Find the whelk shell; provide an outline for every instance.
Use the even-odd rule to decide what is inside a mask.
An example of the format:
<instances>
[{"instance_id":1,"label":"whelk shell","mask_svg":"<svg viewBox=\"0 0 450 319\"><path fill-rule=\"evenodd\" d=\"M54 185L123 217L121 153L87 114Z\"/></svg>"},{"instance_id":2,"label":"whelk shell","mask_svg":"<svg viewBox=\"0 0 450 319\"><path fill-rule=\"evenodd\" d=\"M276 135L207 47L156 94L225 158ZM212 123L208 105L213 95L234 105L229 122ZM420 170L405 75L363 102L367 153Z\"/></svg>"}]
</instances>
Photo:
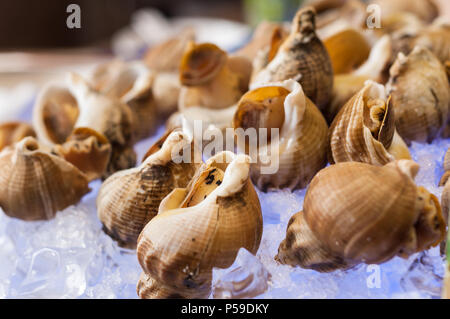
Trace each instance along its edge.
<instances>
[{"instance_id":1,"label":"whelk shell","mask_svg":"<svg viewBox=\"0 0 450 319\"><path fill-rule=\"evenodd\" d=\"M59 155L85 173L89 181L90 181L100 178L107 170L111 155L111 145L105 136L94 130L84 127L76 128L63 144L57 144L53 146L52 151Z\"/></svg>"},{"instance_id":2,"label":"whelk shell","mask_svg":"<svg viewBox=\"0 0 450 319\"><path fill-rule=\"evenodd\" d=\"M377 264L382 263L396 256L405 257L437 245L445 238L446 224L441 213L441 209L437 198L422 187L418 187L413 180L419 168L417 164L409 160L400 160L388 164L382 167L356 162L341 163L329 166L318 173L311 182L306 194L302 212L295 214L288 224L286 238L280 245L276 259L282 263L326 272L342 268L346 269L360 263Z\"/></svg>"},{"instance_id":3,"label":"whelk shell","mask_svg":"<svg viewBox=\"0 0 450 319\"><path fill-rule=\"evenodd\" d=\"M7 122L0 125L0 152L4 147L10 146L21 140L25 137L29 136L33 137L37 136L34 130L29 124L20 122Z\"/></svg>"},{"instance_id":4,"label":"whelk shell","mask_svg":"<svg viewBox=\"0 0 450 319\"><path fill-rule=\"evenodd\" d=\"M361 90L348 101L335 118L329 130L330 148L329 159L331 163L336 163L350 161L362 162L377 165L383 165L396 159L411 159L410 154L406 145L396 131L395 126L395 116L394 111L390 103L390 99L386 98L384 86L369 80Z\"/></svg>"},{"instance_id":5,"label":"whelk shell","mask_svg":"<svg viewBox=\"0 0 450 319\"><path fill-rule=\"evenodd\" d=\"M251 176L253 181L260 189L265 190L273 188L284 188L295 189L305 187L312 178L326 163L327 134L328 128L324 118L316 106L305 95L300 84L293 80L287 80L283 82L270 83L254 89L245 94L241 99L234 117L233 124L237 137L238 148L248 153L254 161L251 166ZM250 141L254 146L258 145L257 150L249 149L247 141L239 137L239 127L245 130L251 128L255 129L268 128L267 136L268 140ZM272 166L279 167L276 173L264 174L263 169ZM279 130L279 140L273 140L270 133L272 128ZM257 132L258 139L261 138Z\"/></svg>"},{"instance_id":6,"label":"whelk shell","mask_svg":"<svg viewBox=\"0 0 450 319\"><path fill-rule=\"evenodd\" d=\"M361 32L355 29L345 29L323 40L323 43L327 50L331 60L334 74L348 73L354 70L362 64L369 56L371 49L370 45Z\"/></svg>"},{"instance_id":7,"label":"whelk shell","mask_svg":"<svg viewBox=\"0 0 450 319\"><path fill-rule=\"evenodd\" d=\"M434 2L431 0L417 0L413 1L403 0L373 0L369 3L380 6L381 12L385 17L402 12L408 12L414 14L422 20L429 23L433 21L439 14L438 9Z\"/></svg>"},{"instance_id":8,"label":"whelk shell","mask_svg":"<svg viewBox=\"0 0 450 319\"><path fill-rule=\"evenodd\" d=\"M160 147L147 157L139 167L121 171L114 174L104 181L100 189L97 199L97 207L99 219L103 224L106 233L119 242L119 245L135 249L138 236L144 227L157 213L161 200L175 188L186 187L196 171L198 164L192 163L174 163L172 156L172 152L183 146L187 141L187 137L180 132L174 132L169 135Z\"/></svg>"},{"instance_id":9,"label":"whelk shell","mask_svg":"<svg viewBox=\"0 0 450 319\"><path fill-rule=\"evenodd\" d=\"M114 61L98 66L89 77L89 81L93 88L105 95L119 99L130 107L134 118L133 120L134 124L133 129L136 141L142 139L152 134L157 123L157 115L154 97L153 95L154 75L141 61L124 62L119 60Z\"/></svg>"},{"instance_id":10,"label":"whelk shell","mask_svg":"<svg viewBox=\"0 0 450 319\"><path fill-rule=\"evenodd\" d=\"M245 58L236 56L230 57L223 51L215 45L209 43L197 44L192 43L187 50L180 67L180 78L183 86L180 93L179 102L179 110L183 117L183 131L192 137L193 131L194 121L202 121L204 130L212 130L216 129L223 130L231 126L232 117L236 108L236 104L242 95L247 91L251 65L249 61Z\"/></svg>"},{"instance_id":11,"label":"whelk shell","mask_svg":"<svg viewBox=\"0 0 450 319\"><path fill-rule=\"evenodd\" d=\"M77 168L60 157L49 152L42 148L33 137L26 137L12 147L4 149L0 154L0 164L2 168L0 172L0 206L8 216L26 220L45 220L53 218L56 212L77 203L89 190L87 177Z\"/></svg>"},{"instance_id":12,"label":"whelk shell","mask_svg":"<svg viewBox=\"0 0 450 319\"><path fill-rule=\"evenodd\" d=\"M257 253L262 233L262 216L259 200L249 177L249 158L244 155L236 155L230 152L222 152L211 158L200 168L187 188L173 190L161 203L158 215L149 222L139 236L137 251L138 259L144 271L137 288L140 298L206 298L210 293L213 267L226 268L232 264L240 248L243 247L253 254Z\"/></svg>"},{"instance_id":13,"label":"whelk shell","mask_svg":"<svg viewBox=\"0 0 450 319\"><path fill-rule=\"evenodd\" d=\"M144 58L144 62L155 74L152 89L154 98L158 112L161 116L165 117L174 112L177 108L179 93L181 86L178 75L180 62L189 43L195 39L195 34L193 28L187 28L175 37L150 49Z\"/></svg>"},{"instance_id":14,"label":"whelk shell","mask_svg":"<svg viewBox=\"0 0 450 319\"><path fill-rule=\"evenodd\" d=\"M387 82L388 72L388 67L390 62L392 51L391 41L389 36L385 35L380 38L375 44L371 50L369 57L363 64L351 73L342 74L338 74L334 76L333 92L331 101L324 111L324 115L330 124L344 104L362 88L367 80L371 80L382 83Z\"/></svg>"},{"instance_id":15,"label":"whelk shell","mask_svg":"<svg viewBox=\"0 0 450 319\"><path fill-rule=\"evenodd\" d=\"M399 133L407 142L413 141L430 142L439 135L444 128L447 122L449 114L450 91L446 71L444 67L434 55L426 48L417 46L407 57L400 52L397 58L390 70L390 78L387 86L388 94L391 95L391 104L395 110L396 118L396 126Z\"/></svg>"},{"instance_id":16,"label":"whelk shell","mask_svg":"<svg viewBox=\"0 0 450 319\"><path fill-rule=\"evenodd\" d=\"M68 81L68 85L62 85L50 84L42 91L36 102L33 114L33 123L39 140L45 144L51 146L68 142L70 136L75 133L76 129L86 128L95 133L86 135L95 137L102 136L106 137L111 146L111 155L106 172L96 172L97 175L107 175L121 169L125 169L134 166L136 157L132 147L133 143L133 114L128 105L115 98L104 95L95 90L82 78L76 74L71 74ZM101 145L101 141L96 141ZM85 142L89 144L90 140Z\"/></svg>"},{"instance_id":17,"label":"whelk shell","mask_svg":"<svg viewBox=\"0 0 450 319\"><path fill-rule=\"evenodd\" d=\"M306 95L321 109L330 101L333 82L333 73L330 58L325 47L315 33L315 9L308 7L298 11L293 21L290 34L287 38L281 45L273 59L269 62L265 68L257 73L252 75L251 88L262 84L290 79L294 79L300 83Z\"/></svg>"}]
</instances>

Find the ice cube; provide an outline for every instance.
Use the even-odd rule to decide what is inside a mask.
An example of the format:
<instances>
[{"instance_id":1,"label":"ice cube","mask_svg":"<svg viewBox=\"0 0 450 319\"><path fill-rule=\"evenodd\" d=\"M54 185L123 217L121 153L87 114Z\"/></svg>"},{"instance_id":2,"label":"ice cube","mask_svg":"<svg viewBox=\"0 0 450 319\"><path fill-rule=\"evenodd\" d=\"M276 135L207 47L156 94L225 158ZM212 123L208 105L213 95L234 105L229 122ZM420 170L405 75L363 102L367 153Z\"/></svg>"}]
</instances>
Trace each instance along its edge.
<instances>
[{"instance_id":1,"label":"ice cube","mask_svg":"<svg viewBox=\"0 0 450 319\"><path fill-rule=\"evenodd\" d=\"M241 248L233 264L228 269L213 268L213 275L213 297L218 299L251 298L255 297L265 292L268 288L271 275L270 274L256 257L244 248Z\"/></svg>"}]
</instances>

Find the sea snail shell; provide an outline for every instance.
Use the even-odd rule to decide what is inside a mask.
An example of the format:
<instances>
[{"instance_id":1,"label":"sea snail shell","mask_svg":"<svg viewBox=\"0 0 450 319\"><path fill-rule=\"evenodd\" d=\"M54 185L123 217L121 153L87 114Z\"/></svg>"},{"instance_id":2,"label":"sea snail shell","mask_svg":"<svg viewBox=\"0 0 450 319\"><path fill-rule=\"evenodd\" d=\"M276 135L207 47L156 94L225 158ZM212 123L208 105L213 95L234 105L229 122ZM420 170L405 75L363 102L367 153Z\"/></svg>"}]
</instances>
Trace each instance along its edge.
<instances>
[{"instance_id":1,"label":"sea snail shell","mask_svg":"<svg viewBox=\"0 0 450 319\"><path fill-rule=\"evenodd\" d=\"M8 216L26 220L45 220L53 218L56 212L77 203L89 190L87 177L77 168L60 157L44 150L33 137L26 137L12 147L6 148L0 154L0 206Z\"/></svg>"},{"instance_id":2,"label":"sea snail shell","mask_svg":"<svg viewBox=\"0 0 450 319\"><path fill-rule=\"evenodd\" d=\"M131 167L135 165L135 154L132 148L133 138L132 128L133 124L133 115L128 105L115 98L109 97L99 93L77 74L71 74L67 85L61 85L51 84L43 90L37 100L33 113L33 123L39 140L45 144L51 146L58 144L63 144L71 140L78 140L79 144L84 142L79 140L80 132L87 137L93 136L97 141L103 157L96 160L103 162L109 158L107 171L89 172L91 176L96 177L113 173L114 171ZM112 150L108 153L105 148L105 138ZM92 141L86 141L89 145ZM65 147L67 153L68 146Z\"/></svg>"},{"instance_id":3,"label":"sea snail shell","mask_svg":"<svg viewBox=\"0 0 450 319\"><path fill-rule=\"evenodd\" d=\"M365 82L368 80L372 80L381 83L386 83L388 76L388 69L390 64L392 53L392 46L390 37L388 35L384 35L375 43L370 52L368 59L354 71L350 73L340 74L336 74L334 77L333 91L332 98L329 104L324 110L323 112L328 122L331 123L339 111L348 100L364 87Z\"/></svg>"},{"instance_id":4,"label":"sea snail shell","mask_svg":"<svg viewBox=\"0 0 450 319\"><path fill-rule=\"evenodd\" d=\"M350 161L354 161L367 163L375 165L383 165L396 159L411 159L410 154L406 145L396 131L395 126L395 116L394 111L390 105L390 99L386 98L384 86L369 80L362 89L349 100L337 115L329 129L330 149L330 163L336 163Z\"/></svg>"},{"instance_id":5,"label":"sea snail shell","mask_svg":"<svg viewBox=\"0 0 450 319\"><path fill-rule=\"evenodd\" d=\"M249 153L254 161L251 166L251 176L253 181L260 189L265 190L275 188L284 188L295 189L305 187L316 173L326 164L327 135L328 129L326 122L319 110L305 95L300 84L292 79L281 82L267 84L254 89L245 94L239 102L237 110L234 116L233 125L236 133L238 148ZM245 140L239 137L238 128L246 130L250 128L258 129L268 128L267 141L250 141L254 146L259 145L256 151L251 150ZM267 166L278 167L277 173L266 174L263 170ZM271 129L279 129L279 140L274 139L271 135ZM257 132L258 139L262 139ZM262 159L268 156L268 160Z\"/></svg>"},{"instance_id":6,"label":"sea snail shell","mask_svg":"<svg viewBox=\"0 0 450 319\"><path fill-rule=\"evenodd\" d=\"M444 188L442 192L441 201L442 209L444 216L448 219L450 215L450 184L449 180L450 174L450 148L449 148L446 153L444 159L443 167L444 169L444 173L440 181L439 186L444 186Z\"/></svg>"},{"instance_id":7,"label":"sea snail shell","mask_svg":"<svg viewBox=\"0 0 450 319\"><path fill-rule=\"evenodd\" d=\"M146 54L144 58L144 63L155 73L152 89L154 98L159 116L165 117L176 111L178 105L178 101L181 85L179 78L179 66L185 51L191 41L195 41L195 33L193 28L186 28L175 37L168 40L150 49Z\"/></svg>"},{"instance_id":8,"label":"sea snail shell","mask_svg":"<svg viewBox=\"0 0 450 319\"><path fill-rule=\"evenodd\" d=\"M360 263L375 264L382 263L396 256L406 257L439 244L445 237L446 227L437 198L422 187L417 187L413 180L419 168L417 164L409 160L400 160L388 164L382 167L356 162L341 163L329 166L318 173L311 182L306 194L302 212L295 214L288 223L286 238L280 245L276 259L282 263L326 272L342 268L346 269Z\"/></svg>"},{"instance_id":9,"label":"sea snail shell","mask_svg":"<svg viewBox=\"0 0 450 319\"><path fill-rule=\"evenodd\" d=\"M158 215L147 224L138 239L137 253L139 262L144 270L137 287L138 295L142 298L206 298L210 293L213 267L226 268L232 264L241 246L254 254L258 251L262 233L262 217L259 199L249 178L250 160L246 155L236 155L230 152L222 152L209 159L198 171L187 188L173 190L161 203Z\"/></svg>"},{"instance_id":10,"label":"sea snail shell","mask_svg":"<svg viewBox=\"0 0 450 319\"><path fill-rule=\"evenodd\" d=\"M88 79L93 88L105 95L119 99L130 107L134 117L134 124L133 129L135 136L135 140L139 140L149 136L153 131L156 125L157 115L152 86L153 86L155 75L140 61L125 62L118 60L117 60L98 66L92 73Z\"/></svg>"},{"instance_id":11,"label":"sea snail shell","mask_svg":"<svg viewBox=\"0 0 450 319\"><path fill-rule=\"evenodd\" d=\"M35 131L29 124L20 122L7 122L0 125L0 151L6 147L10 146L28 136L36 137Z\"/></svg>"},{"instance_id":12,"label":"sea snail shell","mask_svg":"<svg viewBox=\"0 0 450 319\"><path fill-rule=\"evenodd\" d=\"M391 96L391 104L395 110L396 118L396 126L399 133L407 142L413 141L430 142L440 134L447 122L449 114L450 90L445 68L433 54L426 48L416 46L412 52L406 57L403 53L399 53L395 62L390 70L390 78L387 87L388 92Z\"/></svg>"},{"instance_id":13,"label":"sea snail shell","mask_svg":"<svg viewBox=\"0 0 450 319\"><path fill-rule=\"evenodd\" d=\"M243 57L229 57L226 53L216 46L209 43L197 44L191 43L184 54L180 67L180 80L183 86L180 93L179 102L179 110L182 114L184 119L183 126L183 131L192 137L193 131L194 121L202 121L204 130L211 129L216 129L223 130L231 126L232 117L236 108L236 104L242 95L247 91L251 65L249 61Z\"/></svg>"},{"instance_id":14,"label":"sea snail shell","mask_svg":"<svg viewBox=\"0 0 450 319\"><path fill-rule=\"evenodd\" d=\"M277 53L273 59L268 63L266 67L257 73L252 75L251 88L267 83L293 79L300 83L306 95L321 109L328 103L331 97L333 81L333 72L330 58L325 47L315 33L315 12L313 8L308 7L298 11L292 23L291 33L279 48Z\"/></svg>"},{"instance_id":15,"label":"sea snail shell","mask_svg":"<svg viewBox=\"0 0 450 319\"><path fill-rule=\"evenodd\" d=\"M146 158L139 167L121 171L114 174L104 181L100 189L97 199L98 216L104 227L105 232L118 241L120 246L135 249L139 234L147 223L156 215L161 200L175 188L180 187L186 187L199 165L194 163L174 163L171 153L188 141L181 132L175 132L170 134L164 142L161 148Z\"/></svg>"}]
</instances>

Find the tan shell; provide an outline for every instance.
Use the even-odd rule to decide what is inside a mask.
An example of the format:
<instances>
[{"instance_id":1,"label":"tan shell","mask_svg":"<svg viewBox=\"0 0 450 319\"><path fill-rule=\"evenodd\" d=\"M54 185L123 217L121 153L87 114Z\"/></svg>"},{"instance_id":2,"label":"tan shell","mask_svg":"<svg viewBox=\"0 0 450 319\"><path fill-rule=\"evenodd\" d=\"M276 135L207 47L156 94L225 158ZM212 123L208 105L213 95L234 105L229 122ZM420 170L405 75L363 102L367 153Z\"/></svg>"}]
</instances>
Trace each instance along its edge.
<instances>
[{"instance_id":1,"label":"tan shell","mask_svg":"<svg viewBox=\"0 0 450 319\"><path fill-rule=\"evenodd\" d=\"M249 158L244 155L236 155L230 152L222 152L208 160L196 174L187 188L174 190L161 203L158 215L147 224L139 237L137 251L138 259L145 273L138 282L138 293L141 298L205 298L210 294L213 267L226 268L234 262L239 249L243 247L253 254L257 253L262 233L262 215L258 197L249 178Z\"/></svg>"},{"instance_id":2,"label":"tan shell","mask_svg":"<svg viewBox=\"0 0 450 319\"><path fill-rule=\"evenodd\" d=\"M334 76L333 93L330 103L323 112L328 122L331 123L334 118L339 111L350 98L356 94L359 90L363 88L364 84L367 80L371 80L382 83L386 82L388 77L388 66L389 68L392 52L391 38L386 35L380 38L371 49L369 57L364 63L351 73L343 74L338 74Z\"/></svg>"},{"instance_id":3,"label":"tan shell","mask_svg":"<svg viewBox=\"0 0 450 319\"><path fill-rule=\"evenodd\" d=\"M354 70L366 61L369 56L371 49L370 45L361 32L355 29L345 29L323 40L323 43L327 50L331 60L334 74L348 73Z\"/></svg>"},{"instance_id":4,"label":"tan shell","mask_svg":"<svg viewBox=\"0 0 450 319\"><path fill-rule=\"evenodd\" d=\"M94 130L84 127L76 128L63 144L57 144L51 149L56 153L85 173L89 181L91 181L102 177L107 170L111 155L111 145L105 136Z\"/></svg>"},{"instance_id":5,"label":"tan shell","mask_svg":"<svg viewBox=\"0 0 450 319\"><path fill-rule=\"evenodd\" d=\"M129 62L124 62L119 60L115 60L99 66L94 70L89 78L89 81L93 88L105 95L119 99L130 107L134 117L134 123L133 130L135 135L135 139L139 140L149 136L153 133L157 124L157 116L154 96L152 86L154 82L155 75L141 62L137 61Z\"/></svg>"},{"instance_id":6,"label":"tan shell","mask_svg":"<svg viewBox=\"0 0 450 319\"><path fill-rule=\"evenodd\" d=\"M444 186L444 188L442 192L441 201L442 209L444 216L448 219L450 215L450 182L448 182L450 175L450 148L449 148L446 153L444 159L443 165L444 171L444 173L440 181L439 186Z\"/></svg>"},{"instance_id":7,"label":"tan shell","mask_svg":"<svg viewBox=\"0 0 450 319\"><path fill-rule=\"evenodd\" d=\"M261 84L286 80L287 79L294 79L300 83L306 95L321 109L328 103L331 97L333 81L333 73L330 58L324 46L315 33L315 10L310 7L299 10L293 20L291 32L287 39L283 42L274 58L268 64L265 68L257 73L252 75L251 88Z\"/></svg>"},{"instance_id":8,"label":"tan shell","mask_svg":"<svg viewBox=\"0 0 450 319\"><path fill-rule=\"evenodd\" d=\"M230 57L223 51L213 44L206 43L202 44L192 44L184 56L180 75L183 86L180 92L179 101L179 111L182 115L183 131L192 138L195 121L201 121L204 133L208 130L224 130L231 127L232 118L236 108L236 104L244 93L248 90L248 83L251 70L251 64L246 58L237 56Z\"/></svg>"},{"instance_id":9,"label":"tan shell","mask_svg":"<svg viewBox=\"0 0 450 319\"><path fill-rule=\"evenodd\" d=\"M326 163L327 134L328 128L324 118L318 109L305 95L299 83L293 80L267 84L246 93L240 101L234 117L233 126L236 131L238 149L249 153L252 158L251 175L253 182L262 190L277 188L287 188L291 189L304 188L312 178ZM254 146L258 146L256 150L248 149L243 136L239 137L238 128L248 129L273 128L279 128L279 140L274 140L268 131L268 140L260 136L263 141L252 141ZM276 171L271 171L269 167L273 167Z\"/></svg>"},{"instance_id":10,"label":"tan shell","mask_svg":"<svg viewBox=\"0 0 450 319\"><path fill-rule=\"evenodd\" d=\"M193 28L185 28L180 34L156 46L149 49L145 55L144 60L145 64L152 70L158 72L178 72L180 62L189 43L195 40L195 32Z\"/></svg>"},{"instance_id":11,"label":"tan shell","mask_svg":"<svg viewBox=\"0 0 450 319\"><path fill-rule=\"evenodd\" d=\"M318 173L311 182L306 194L302 212L295 214L288 224L286 239L281 243L276 259L284 264L295 265L320 271L331 271L341 268L349 268L360 263L375 264L382 263L396 256L405 257L437 245L444 239L446 226L437 198L422 187L417 187L413 180L419 168L417 164L408 160L400 160L388 164L382 167L356 162L341 163L329 166Z\"/></svg>"},{"instance_id":12,"label":"tan shell","mask_svg":"<svg viewBox=\"0 0 450 319\"><path fill-rule=\"evenodd\" d=\"M7 148L0 153L0 204L6 215L25 220L44 220L53 218L57 212L69 206L77 203L89 190L87 177L77 168L63 159L44 150L41 147L33 137L26 137L13 147Z\"/></svg>"},{"instance_id":13,"label":"tan shell","mask_svg":"<svg viewBox=\"0 0 450 319\"><path fill-rule=\"evenodd\" d=\"M249 43L248 43L243 47L236 52L234 55L243 56L252 61L257 57L258 53L271 45L272 41L272 34L276 33L280 34L284 32L284 28L281 23L266 21L261 21L257 26Z\"/></svg>"},{"instance_id":14,"label":"tan shell","mask_svg":"<svg viewBox=\"0 0 450 319\"><path fill-rule=\"evenodd\" d=\"M351 161L362 162L377 165L383 165L396 159L411 159L407 146L396 132L395 125L395 116L394 111L390 105L390 99L386 98L384 86L369 80L366 82L364 87L348 101L335 118L330 128L329 133L330 144L329 157L330 163L335 163Z\"/></svg>"},{"instance_id":15,"label":"tan shell","mask_svg":"<svg viewBox=\"0 0 450 319\"><path fill-rule=\"evenodd\" d=\"M444 64L450 60L450 25L447 21L446 23L434 23L428 27L417 30L400 32L394 35L394 52L398 53L401 52L407 55L413 50L415 46L422 46L428 49Z\"/></svg>"},{"instance_id":16,"label":"tan shell","mask_svg":"<svg viewBox=\"0 0 450 319\"><path fill-rule=\"evenodd\" d=\"M432 0L417 0L413 1L403 0L373 0L369 2L380 6L382 14L386 17L388 17L399 12L407 12L411 13L415 15L424 21L429 23L435 19L439 15L438 9L435 4Z\"/></svg>"},{"instance_id":17,"label":"tan shell","mask_svg":"<svg viewBox=\"0 0 450 319\"><path fill-rule=\"evenodd\" d=\"M184 53L190 42L195 40L195 36L194 29L190 28L185 28L181 33L161 44L151 48L146 54L144 58L144 63L155 73L152 87L153 95L158 113L162 117L166 117L177 110L179 93L181 86L179 79L179 66Z\"/></svg>"},{"instance_id":18,"label":"tan shell","mask_svg":"<svg viewBox=\"0 0 450 319\"><path fill-rule=\"evenodd\" d=\"M447 122L449 113L450 91L445 68L433 54L427 49L423 47L415 47L413 51L406 57L400 52L396 60L390 71L390 77L387 87L388 94L391 94L391 102L396 114L396 126L399 133L407 142L414 140L415 141L430 142L441 133Z\"/></svg>"},{"instance_id":19,"label":"tan shell","mask_svg":"<svg viewBox=\"0 0 450 319\"><path fill-rule=\"evenodd\" d=\"M367 12L366 7L366 3L358 0L346 0L344 1L337 1L331 6L327 4L323 5L320 5L320 1L316 4L312 3L311 5L315 7L318 13L316 27L317 25L317 33L321 39L326 38L335 33L348 28L362 29L366 24Z\"/></svg>"},{"instance_id":20,"label":"tan shell","mask_svg":"<svg viewBox=\"0 0 450 319\"><path fill-rule=\"evenodd\" d=\"M67 85L61 85L51 84L44 88L36 102L33 113L33 123L39 140L48 145L63 144L68 141L70 135L78 128L88 128L107 138L112 150L107 170L106 176L118 170L135 166L136 156L132 148L133 144L133 114L128 105L115 98L104 95L96 91L80 76L72 73L69 77Z\"/></svg>"},{"instance_id":21,"label":"tan shell","mask_svg":"<svg viewBox=\"0 0 450 319\"><path fill-rule=\"evenodd\" d=\"M137 238L144 227L157 213L160 201L175 188L186 187L199 165L194 163L175 163L172 158L172 151L188 140L181 132L176 132L169 135L160 149L151 154L139 167L118 172L106 179L99 191L97 199L97 207L99 219L103 224L106 233L119 242L119 245L132 249L136 248Z\"/></svg>"},{"instance_id":22,"label":"tan shell","mask_svg":"<svg viewBox=\"0 0 450 319\"><path fill-rule=\"evenodd\" d=\"M33 137L37 136L34 130L29 124L20 122L7 122L0 125L0 152L4 147L10 146L21 140L25 137L29 136Z\"/></svg>"}]
</instances>

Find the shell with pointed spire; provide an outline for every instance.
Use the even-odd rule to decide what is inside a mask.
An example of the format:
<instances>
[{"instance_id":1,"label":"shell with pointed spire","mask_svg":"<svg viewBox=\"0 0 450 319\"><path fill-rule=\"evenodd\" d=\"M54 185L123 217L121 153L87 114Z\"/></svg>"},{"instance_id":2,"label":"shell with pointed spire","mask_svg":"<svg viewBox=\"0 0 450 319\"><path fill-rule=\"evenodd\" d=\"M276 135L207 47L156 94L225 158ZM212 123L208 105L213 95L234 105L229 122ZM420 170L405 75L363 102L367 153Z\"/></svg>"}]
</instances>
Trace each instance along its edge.
<instances>
[{"instance_id":1,"label":"shell with pointed spire","mask_svg":"<svg viewBox=\"0 0 450 319\"><path fill-rule=\"evenodd\" d=\"M333 82L333 70L330 58L325 47L316 34L315 29L315 9L308 7L298 11L292 23L291 32L287 39L282 43L275 56L262 70L252 75L251 88L265 83L281 81L289 79L293 79L297 81L301 84L306 95L321 109L328 103L331 97Z\"/></svg>"},{"instance_id":2,"label":"shell with pointed spire","mask_svg":"<svg viewBox=\"0 0 450 319\"><path fill-rule=\"evenodd\" d=\"M304 188L318 171L326 165L327 134L328 127L324 118L317 107L306 97L300 84L292 79L281 82L270 83L254 89L245 94L240 101L233 121L238 149L246 152L253 160L251 167L251 177L256 186L265 191L269 189L287 188L291 189ZM256 131L255 136L247 142L244 134L252 129ZM267 137L263 136L264 129L267 129Z\"/></svg>"},{"instance_id":3,"label":"shell with pointed spire","mask_svg":"<svg viewBox=\"0 0 450 319\"><path fill-rule=\"evenodd\" d=\"M158 215L149 222L139 236L137 250L138 260L144 271L138 283L138 295L142 298L206 298L210 293L213 267L226 268L232 264L240 248L243 247L253 254L257 253L262 233L262 215L259 200L249 176L250 165L248 156L234 154L230 152L222 152L211 158L199 169L187 188L176 188L161 202Z\"/></svg>"},{"instance_id":4,"label":"shell with pointed spire","mask_svg":"<svg viewBox=\"0 0 450 319\"><path fill-rule=\"evenodd\" d=\"M430 142L440 134L445 127L449 116L450 90L445 68L431 51L423 47L416 46L412 52L406 57L403 53L399 53L395 62L390 69L390 78L387 86L387 92L391 97L391 102L396 114L396 126L399 133L407 142L413 141Z\"/></svg>"},{"instance_id":5,"label":"shell with pointed spire","mask_svg":"<svg viewBox=\"0 0 450 319\"><path fill-rule=\"evenodd\" d=\"M97 207L99 219L103 224L105 232L118 242L120 246L135 249L138 236L144 227L157 213L160 201L175 188L186 187L196 170L199 164L191 163L175 163L172 157L172 152L186 143L187 139L181 132L174 132L167 137L161 148L146 158L139 167L121 171L114 174L104 181L100 189L97 199Z\"/></svg>"},{"instance_id":6,"label":"shell with pointed spire","mask_svg":"<svg viewBox=\"0 0 450 319\"><path fill-rule=\"evenodd\" d=\"M348 101L335 118L329 130L330 149L328 154L330 163L335 163L351 161L362 162L375 165L383 165L396 159L411 159L408 149L406 145L396 131L394 110L390 104L390 99L386 97L384 86L369 80L361 90Z\"/></svg>"},{"instance_id":7,"label":"shell with pointed spire","mask_svg":"<svg viewBox=\"0 0 450 319\"><path fill-rule=\"evenodd\" d=\"M419 168L417 164L409 160L400 160L388 164L382 167L356 162L341 163L329 166L318 173L312 181L307 191L302 212L295 214L288 224L286 238L280 245L276 259L281 263L326 272L342 268L347 269L360 263L375 264L382 263L396 256L406 257L437 245L446 237L446 222L442 215L438 199L424 188L416 185L413 180Z\"/></svg>"},{"instance_id":8,"label":"shell with pointed spire","mask_svg":"<svg viewBox=\"0 0 450 319\"><path fill-rule=\"evenodd\" d=\"M87 177L77 168L60 157L52 154L39 145L34 137L26 137L12 147L5 148L0 154L0 164L2 168L0 172L0 206L6 215L24 220L47 220L53 218L57 212L69 206L77 203L89 190Z\"/></svg>"}]
</instances>

